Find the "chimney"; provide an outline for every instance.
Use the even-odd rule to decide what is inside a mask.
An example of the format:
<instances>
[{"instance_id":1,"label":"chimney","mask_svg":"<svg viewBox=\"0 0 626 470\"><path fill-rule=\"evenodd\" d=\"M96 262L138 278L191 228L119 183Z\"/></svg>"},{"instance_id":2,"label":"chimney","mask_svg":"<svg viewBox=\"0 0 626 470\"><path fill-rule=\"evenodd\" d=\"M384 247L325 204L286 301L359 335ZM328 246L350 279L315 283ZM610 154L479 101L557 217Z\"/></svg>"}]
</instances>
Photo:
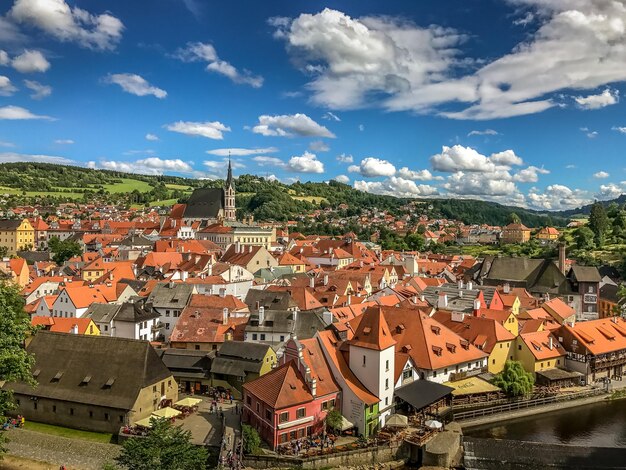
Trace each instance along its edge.
<instances>
[{"instance_id":1,"label":"chimney","mask_svg":"<svg viewBox=\"0 0 626 470\"><path fill-rule=\"evenodd\" d=\"M254 246L250 245L248 247L248 252L251 253L252 253L253 247Z\"/></svg>"},{"instance_id":2,"label":"chimney","mask_svg":"<svg viewBox=\"0 0 626 470\"><path fill-rule=\"evenodd\" d=\"M310 383L310 391L311 395L315 398L316 397L317 387L317 381L315 378L311 378Z\"/></svg>"},{"instance_id":3,"label":"chimney","mask_svg":"<svg viewBox=\"0 0 626 470\"><path fill-rule=\"evenodd\" d=\"M227 325L228 323L229 316L229 312L228 308L223 308L223 325Z\"/></svg>"},{"instance_id":4,"label":"chimney","mask_svg":"<svg viewBox=\"0 0 626 470\"><path fill-rule=\"evenodd\" d=\"M558 259L558 267L560 271L564 274L566 274L565 269L566 271L566 247L565 243L560 243L558 247L559 258Z\"/></svg>"},{"instance_id":5,"label":"chimney","mask_svg":"<svg viewBox=\"0 0 626 470\"><path fill-rule=\"evenodd\" d=\"M208 276L212 276L213 272L213 266L210 262L207 267L207 274Z\"/></svg>"},{"instance_id":6,"label":"chimney","mask_svg":"<svg viewBox=\"0 0 626 470\"><path fill-rule=\"evenodd\" d=\"M220 288L219 291L219 295L221 298L225 298L226 293L226 289L224 288Z\"/></svg>"},{"instance_id":7,"label":"chimney","mask_svg":"<svg viewBox=\"0 0 626 470\"><path fill-rule=\"evenodd\" d=\"M181 280L184 282L186 282L188 278L188 272L185 270L184 269L181 273Z\"/></svg>"},{"instance_id":8,"label":"chimney","mask_svg":"<svg viewBox=\"0 0 626 470\"><path fill-rule=\"evenodd\" d=\"M554 346L553 344L553 340L552 336L549 336L549 349L552 350Z\"/></svg>"},{"instance_id":9,"label":"chimney","mask_svg":"<svg viewBox=\"0 0 626 470\"><path fill-rule=\"evenodd\" d=\"M264 308L262 305L260 308L259 306L258 312L259 326L263 326L265 318L265 315Z\"/></svg>"},{"instance_id":10,"label":"chimney","mask_svg":"<svg viewBox=\"0 0 626 470\"><path fill-rule=\"evenodd\" d=\"M72 325L71 333L77 335L78 333L78 326L75 324Z\"/></svg>"},{"instance_id":11,"label":"chimney","mask_svg":"<svg viewBox=\"0 0 626 470\"><path fill-rule=\"evenodd\" d=\"M425 302L425 295L423 294L420 295L420 300L421 302Z\"/></svg>"},{"instance_id":12,"label":"chimney","mask_svg":"<svg viewBox=\"0 0 626 470\"><path fill-rule=\"evenodd\" d=\"M439 294L438 303L438 308L447 308L448 306L448 298L447 294L443 293L441 293Z\"/></svg>"},{"instance_id":13,"label":"chimney","mask_svg":"<svg viewBox=\"0 0 626 470\"><path fill-rule=\"evenodd\" d=\"M172 280L170 280L168 284L168 287L171 289L173 289L175 284L174 285L174 281Z\"/></svg>"},{"instance_id":14,"label":"chimney","mask_svg":"<svg viewBox=\"0 0 626 470\"><path fill-rule=\"evenodd\" d=\"M467 289L470 290L474 289L473 288L473 283L472 281L468 281L467 285Z\"/></svg>"},{"instance_id":15,"label":"chimney","mask_svg":"<svg viewBox=\"0 0 626 470\"><path fill-rule=\"evenodd\" d=\"M510 290L510 285L508 282L504 284L503 289L504 294L510 294L511 288Z\"/></svg>"},{"instance_id":16,"label":"chimney","mask_svg":"<svg viewBox=\"0 0 626 470\"><path fill-rule=\"evenodd\" d=\"M315 278L313 277L311 277L309 281L309 287L313 289L315 288Z\"/></svg>"},{"instance_id":17,"label":"chimney","mask_svg":"<svg viewBox=\"0 0 626 470\"><path fill-rule=\"evenodd\" d=\"M481 303L479 299L475 299L473 304L473 312L474 316L478 317L481 307Z\"/></svg>"},{"instance_id":18,"label":"chimney","mask_svg":"<svg viewBox=\"0 0 626 470\"><path fill-rule=\"evenodd\" d=\"M323 281L325 286L328 285L328 274L324 274L324 276Z\"/></svg>"},{"instance_id":19,"label":"chimney","mask_svg":"<svg viewBox=\"0 0 626 470\"><path fill-rule=\"evenodd\" d=\"M459 290L464 289L464 283L462 279L458 281L458 286Z\"/></svg>"},{"instance_id":20,"label":"chimney","mask_svg":"<svg viewBox=\"0 0 626 470\"><path fill-rule=\"evenodd\" d=\"M351 299L352 295L350 294L348 294L347 297L347 306L350 306L351 304Z\"/></svg>"},{"instance_id":21,"label":"chimney","mask_svg":"<svg viewBox=\"0 0 626 470\"><path fill-rule=\"evenodd\" d=\"M235 253L239 253L240 251L240 243L241 242L237 241L235 243Z\"/></svg>"}]
</instances>

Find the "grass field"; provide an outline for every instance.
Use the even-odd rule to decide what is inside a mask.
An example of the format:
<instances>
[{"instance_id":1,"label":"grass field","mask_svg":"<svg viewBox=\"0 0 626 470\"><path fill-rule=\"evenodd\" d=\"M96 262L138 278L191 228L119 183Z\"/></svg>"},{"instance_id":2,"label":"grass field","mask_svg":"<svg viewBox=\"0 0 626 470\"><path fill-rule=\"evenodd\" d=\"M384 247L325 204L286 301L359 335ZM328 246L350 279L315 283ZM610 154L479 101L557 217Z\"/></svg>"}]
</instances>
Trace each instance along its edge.
<instances>
[{"instance_id":1,"label":"grass field","mask_svg":"<svg viewBox=\"0 0 626 470\"><path fill-rule=\"evenodd\" d=\"M70 192L66 192L58 191L60 192L37 191L26 191L25 193L27 197L46 196L65 197L73 199L78 199L83 197L83 193ZM23 191L20 189L5 187L0 185L0 194L21 195Z\"/></svg>"},{"instance_id":2,"label":"grass field","mask_svg":"<svg viewBox=\"0 0 626 470\"><path fill-rule=\"evenodd\" d=\"M165 184L165 187L169 189L176 190L191 191L194 189L193 188L187 185L169 184Z\"/></svg>"},{"instance_id":3,"label":"grass field","mask_svg":"<svg viewBox=\"0 0 626 470\"><path fill-rule=\"evenodd\" d=\"M3 455L3 457L0 461L0 470L58 470L59 466L57 465L12 455Z\"/></svg>"},{"instance_id":4,"label":"grass field","mask_svg":"<svg viewBox=\"0 0 626 470\"><path fill-rule=\"evenodd\" d=\"M103 185L105 190L110 193L117 193L130 192L136 189L140 192L147 192L151 190L152 186L148 183L143 181L127 178L123 178L121 183L107 184Z\"/></svg>"},{"instance_id":5,"label":"grass field","mask_svg":"<svg viewBox=\"0 0 626 470\"><path fill-rule=\"evenodd\" d=\"M67 438L87 440L95 442L105 443L109 443L113 440L113 435L108 433L99 433L79 430L30 421L26 421L24 427L28 430Z\"/></svg>"},{"instance_id":6,"label":"grass field","mask_svg":"<svg viewBox=\"0 0 626 470\"><path fill-rule=\"evenodd\" d=\"M320 204L322 201L327 202L328 202L326 198L319 196L295 196L291 195L292 199L297 200L311 202L315 201L316 204Z\"/></svg>"}]
</instances>

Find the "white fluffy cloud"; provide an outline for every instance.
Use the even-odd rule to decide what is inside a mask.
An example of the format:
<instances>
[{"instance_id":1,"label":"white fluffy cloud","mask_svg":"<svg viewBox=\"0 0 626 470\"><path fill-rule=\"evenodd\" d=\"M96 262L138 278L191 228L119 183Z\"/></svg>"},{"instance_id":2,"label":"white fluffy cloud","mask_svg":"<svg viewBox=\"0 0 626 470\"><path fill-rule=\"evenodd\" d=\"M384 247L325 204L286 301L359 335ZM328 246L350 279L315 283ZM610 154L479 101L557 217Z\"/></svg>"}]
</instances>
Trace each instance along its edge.
<instances>
[{"instance_id":1,"label":"white fluffy cloud","mask_svg":"<svg viewBox=\"0 0 626 470\"><path fill-rule=\"evenodd\" d=\"M617 198L626 192L626 181L623 181L619 183L609 183L605 185L601 185L598 192L595 196L596 199L603 200L608 200Z\"/></svg>"},{"instance_id":2,"label":"white fluffy cloud","mask_svg":"<svg viewBox=\"0 0 626 470\"><path fill-rule=\"evenodd\" d=\"M486 129L484 130L474 130L470 131L467 135L468 137L475 136L491 136L498 135L500 134L496 131L492 129Z\"/></svg>"},{"instance_id":3,"label":"white fluffy cloud","mask_svg":"<svg viewBox=\"0 0 626 470\"><path fill-rule=\"evenodd\" d=\"M159 139L160 138L156 135L151 133L147 133L145 136L145 139L149 141L158 141Z\"/></svg>"},{"instance_id":4,"label":"white fluffy cloud","mask_svg":"<svg viewBox=\"0 0 626 470\"><path fill-rule=\"evenodd\" d=\"M572 89L589 90L626 80L626 9L621 1L591 0L508 0L523 16L514 21L537 24L535 30L508 53L494 60L462 58L460 53L465 37L452 29L436 26L420 27L403 18L391 17L369 17L353 18L339 11L326 9L316 14L302 14L293 19L279 18L270 22L301 70L312 78L308 85L314 102L335 109L344 109L375 105L391 110L405 110L436 113L454 119L494 119L535 113L564 104L555 95ZM589 107L606 105L617 100L616 92L606 91L598 95L578 96L580 106ZM441 105L455 103L455 109L443 111ZM466 72L468 64L477 66Z\"/></svg>"},{"instance_id":5,"label":"white fluffy cloud","mask_svg":"<svg viewBox=\"0 0 626 470\"><path fill-rule=\"evenodd\" d=\"M277 152L279 148L273 147L266 147L264 148L224 148L209 150L205 153L218 156L241 156L260 155Z\"/></svg>"},{"instance_id":6,"label":"white fluffy cloud","mask_svg":"<svg viewBox=\"0 0 626 470\"><path fill-rule=\"evenodd\" d=\"M59 156L53 156L41 154L27 154L11 152L0 152L0 162L6 163L7 162L29 162L50 163L63 165L74 164L76 163L67 158Z\"/></svg>"},{"instance_id":7,"label":"white fluffy cloud","mask_svg":"<svg viewBox=\"0 0 626 470\"><path fill-rule=\"evenodd\" d=\"M103 160L96 164L92 161L90 166L95 167L124 172L146 174L160 175L165 172L190 173L194 171L191 165L179 159L162 159L158 157L151 157L143 159L137 160L133 162L126 162L110 160Z\"/></svg>"},{"instance_id":8,"label":"white fluffy cloud","mask_svg":"<svg viewBox=\"0 0 626 470\"><path fill-rule=\"evenodd\" d=\"M121 38L124 25L119 19L108 13L96 15L77 7L71 7L63 0L16 0L8 15L12 19L18 23L35 26L59 40L75 42L84 47L103 50L113 50Z\"/></svg>"},{"instance_id":9,"label":"white fluffy cloud","mask_svg":"<svg viewBox=\"0 0 626 470\"><path fill-rule=\"evenodd\" d=\"M309 149L314 152L327 152L331 149L330 148L326 142L320 140L318 141L314 141L309 144Z\"/></svg>"},{"instance_id":10,"label":"white fluffy cloud","mask_svg":"<svg viewBox=\"0 0 626 470\"><path fill-rule=\"evenodd\" d=\"M252 128L252 132L266 136L277 136L290 137L294 136L334 138L336 136L324 126L319 124L305 114L299 113L292 115L261 115L258 119L259 123Z\"/></svg>"},{"instance_id":11,"label":"white fluffy cloud","mask_svg":"<svg viewBox=\"0 0 626 470\"><path fill-rule=\"evenodd\" d=\"M564 210L579 207L590 202L590 200L583 191L576 189L571 189L565 185L555 184L548 186L543 192L536 188L531 188L527 196L527 200L530 206L537 209L548 210Z\"/></svg>"},{"instance_id":12,"label":"white fluffy cloud","mask_svg":"<svg viewBox=\"0 0 626 470\"><path fill-rule=\"evenodd\" d=\"M341 154L336 157L336 160L341 163L353 163L353 156L348 154Z\"/></svg>"},{"instance_id":13,"label":"white fluffy cloud","mask_svg":"<svg viewBox=\"0 0 626 470\"><path fill-rule=\"evenodd\" d=\"M350 180L350 179L348 176L342 174L335 176L333 179L338 182L345 184L349 184Z\"/></svg>"},{"instance_id":14,"label":"white fluffy cloud","mask_svg":"<svg viewBox=\"0 0 626 470\"><path fill-rule=\"evenodd\" d=\"M36 81L32 80L24 80L24 85L33 92L30 96L33 99L37 100L42 99L51 95L52 91L52 86L44 85Z\"/></svg>"},{"instance_id":15,"label":"white fluffy cloud","mask_svg":"<svg viewBox=\"0 0 626 470\"><path fill-rule=\"evenodd\" d=\"M523 160L519 157L511 150L507 150L493 154L489 157L481 154L472 148L459 145L455 145L451 147L443 146L441 153L434 155L430 158L431 163L434 170L438 171L451 173L460 171L477 172L493 172L499 167L503 167L510 168L511 166L523 164Z\"/></svg>"},{"instance_id":16,"label":"white fluffy cloud","mask_svg":"<svg viewBox=\"0 0 626 470\"><path fill-rule=\"evenodd\" d=\"M164 126L167 130L193 136L200 136L216 140L223 140L223 132L228 132L232 129L218 121L210 122L193 122L179 121L174 123Z\"/></svg>"},{"instance_id":17,"label":"white fluffy cloud","mask_svg":"<svg viewBox=\"0 0 626 470\"><path fill-rule=\"evenodd\" d=\"M168 95L166 91L152 85L139 75L127 73L122 73L118 74L110 74L105 78L105 82L119 85L125 92L138 96L145 96L152 95L160 99L164 98Z\"/></svg>"},{"instance_id":18,"label":"white fluffy cloud","mask_svg":"<svg viewBox=\"0 0 626 470\"><path fill-rule=\"evenodd\" d=\"M392 176L396 175L396 168L392 163L386 160L375 158L377 157L367 157L362 160L359 165L351 165L348 169L349 172L358 173L365 177Z\"/></svg>"},{"instance_id":19,"label":"white fluffy cloud","mask_svg":"<svg viewBox=\"0 0 626 470\"><path fill-rule=\"evenodd\" d=\"M613 129L611 130L617 131L623 134L626 134L626 126L615 126L611 128Z\"/></svg>"},{"instance_id":20,"label":"white fluffy cloud","mask_svg":"<svg viewBox=\"0 0 626 470\"><path fill-rule=\"evenodd\" d=\"M583 109L587 109L591 110L598 109L615 104L619 102L619 90L612 90L607 88L601 94L573 97L579 107Z\"/></svg>"},{"instance_id":21,"label":"white fluffy cloud","mask_svg":"<svg viewBox=\"0 0 626 470\"><path fill-rule=\"evenodd\" d=\"M295 156L291 157L287 163L287 169L294 172L303 173L317 173L319 174L324 172L324 163L318 160L315 154L305 151L301 156Z\"/></svg>"},{"instance_id":22,"label":"white fluffy cloud","mask_svg":"<svg viewBox=\"0 0 626 470\"><path fill-rule=\"evenodd\" d=\"M8 105L9 106L0 107L0 120L32 120L37 119L50 120L54 120L51 117L43 115L38 115L33 113L27 109L18 106Z\"/></svg>"},{"instance_id":23,"label":"white fluffy cloud","mask_svg":"<svg viewBox=\"0 0 626 470\"><path fill-rule=\"evenodd\" d=\"M11 81L8 77L0 75L0 96L10 96L14 94L17 90L17 88L13 85Z\"/></svg>"},{"instance_id":24,"label":"white fluffy cloud","mask_svg":"<svg viewBox=\"0 0 626 470\"><path fill-rule=\"evenodd\" d=\"M240 84L246 84L254 88L258 88L262 87L264 80L261 76L254 75L249 71L245 69L241 71L228 62L220 59L213 45L199 42L194 43L188 43L184 48L180 48L175 54L175 57L185 62L207 62L206 70L226 76L235 83Z\"/></svg>"},{"instance_id":25,"label":"white fluffy cloud","mask_svg":"<svg viewBox=\"0 0 626 470\"><path fill-rule=\"evenodd\" d=\"M608 172L604 171L600 171L593 174L593 177L597 179L605 179L609 177L610 175Z\"/></svg>"},{"instance_id":26,"label":"white fluffy cloud","mask_svg":"<svg viewBox=\"0 0 626 470\"><path fill-rule=\"evenodd\" d=\"M509 173L503 170L491 172L467 172L459 171L449 176L443 186L449 193L456 195L465 196L469 195L476 196L503 196L512 197L519 192Z\"/></svg>"},{"instance_id":27,"label":"white fluffy cloud","mask_svg":"<svg viewBox=\"0 0 626 470\"><path fill-rule=\"evenodd\" d=\"M397 175L401 178L409 180L426 181L434 179L433 175L430 171L426 169L417 171L411 170L407 167L403 167L398 170Z\"/></svg>"},{"instance_id":28,"label":"white fluffy cloud","mask_svg":"<svg viewBox=\"0 0 626 470\"><path fill-rule=\"evenodd\" d=\"M56 144L61 145L70 145L75 143L74 140L68 139L57 139L53 142Z\"/></svg>"},{"instance_id":29,"label":"white fluffy cloud","mask_svg":"<svg viewBox=\"0 0 626 470\"><path fill-rule=\"evenodd\" d=\"M36 50L25 50L24 52L12 59L11 64L14 69L21 73L45 72L50 68L50 64L41 52Z\"/></svg>"},{"instance_id":30,"label":"white fluffy cloud","mask_svg":"<svg viewBox=\"0 0 626 470\"><path fill-rule=\"evenodd\" d=\"M534 166L530 166L526 168L519 171L514 175L513 179L518 182L525 183L533 183L537 182L540 174L550 174L549 170L548 170Z\"/></svg>"},{"instance_id":31,"label":"white fluffy cloud","mask_svg":"<svg viewBox=\"0 0 626 470\"><path fill-rule=\"evenodd\" d=\"M408 198L433 196L438 194L437 188L429 185L417 184L413 181L398 177L393 176L381 181L354 181L354 187L355 189L376 194L389 195Z\"/></svg>"}]
</instances>

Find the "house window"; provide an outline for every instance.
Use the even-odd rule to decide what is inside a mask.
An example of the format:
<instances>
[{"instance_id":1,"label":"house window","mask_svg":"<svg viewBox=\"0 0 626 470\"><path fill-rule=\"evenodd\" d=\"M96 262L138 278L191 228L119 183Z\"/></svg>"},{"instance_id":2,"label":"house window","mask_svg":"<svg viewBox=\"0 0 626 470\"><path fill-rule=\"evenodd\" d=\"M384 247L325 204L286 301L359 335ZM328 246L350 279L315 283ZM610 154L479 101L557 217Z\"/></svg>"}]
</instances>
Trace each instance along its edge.
<instances>
[{"instance_id":1,"label":"house window","mask_svg":"<svg viewBox=\"0 0 626 470\"><path fill-rule=\"evenodd\" d=\"M518 350L522 350L522 346L520 345L518 345Z\"/></svg>"},{"instance_id":2,"label":"house window","mask_svg":"<svg viewBox=\"0 0 626 470\"><path fill-rule=\"evenodd\" d=\"M404 380L406 380L412 377L412 370L408 369L408 370L403 371L402 378Z\"/></svg>"},{"instance_id":3,"label":"house window","mask_svg":"<svg viewBox=\"0 0 626 470\"><path fill-rule=\"evenodd\" d=\"M122 423L124 422L124 417L123 415L119 415L119 422Z\"/></svg>"},{"instance_id":4,"label":"house window","mask_svg":"<svg viewBox=\"0 0 626 470\"><path fill-rule=\"evenodd\" d=\"M107 422L109 419L109 415L108 413L104 413L104 418Z\"/></svg>"},{"instance_id":5,"label":"house window","mask_svg":"<svg viewBox=\"0 0 626 470\"><path fill-rule=\"evenodd\" d=\"M33 402L34 408L34 410L37 410L37 401L35 401Z\"/></svg>"},{"instance_id":6,"label":"house window","mask_svg":"<svg viewBox=\"0 0 626 470\"><path fill-rule=\"evenodd\" d=\"M385 379L385 389L388 390L389 388L389 379L387 379L389 378Z\"/></svg>"},{"instance_id":7,"label":"house window","mask_svg":"<svg viewBox=\"0 0 626 470\"><path fill-rule=\"evenodd\" d=\"M251 397L249 396L247 396L246 399L247 404L250 405L251 405Z\"/></svg>"},{"instance_id":8,"label":"house window","mask_svg":"<svg viewBox=\"0 0 626 470\"><path fill-rule=\"evenodd\" d=\"M264 341L266 339L266 335L265 334L261 334L260 336L260 340Z\"/></svg>"},{"instance_id":9,"label":"house window","mask_svg":"<svg viewBox=\"0 0 626 470\"><path fill-rule=\"evenodd\" d=\"M89 417L92 418L93 418L93 411L90 410L89 413Z\"/></svg>"},{"instance_id":10,"label":"house window","mask_svg":"<svg viewBox=\"0 0 626 470\"><path fill-rule=\"evenodd\" d=\"M284 342L285 338L284 334L283 336L282 334L280 337L280 342Z\"/></svg>"},{"instance_id":11,"label":"house window","mask_svg":"<svg viewBox=\"0 0 626 470\"><path fill-rule=\"evenodd\" d=\"M258 339L258 335L256 334L252 334L252 340L256 341Z\"/></svg>"},{"instance_id":12,"label":"house window","mask_svg":"<svg viewBox=\"0 0 626 470\"><path fill-rule=\"evenodd\" d=\"M256 403L256 409L257 413L260 412L260 404L258 403Z\"/></svg>"},{"instance_id":13,"label":"house window","mask_svg":"<svg viewBox=\"0 0 626 470\"><path fill-rule=\"evenodd\" d=\"M195 346L195 350L200 350L200 345L196 344Z\"/></svg>"},{"instance_id":14,"label":"house window","mask_svg":"<svg viewBox=\"0 0 626 470\"><path fill-rule=\"evenodd\" d=\"M433 377L436 377L437 375L437 371L435 370L433 370Z\"/></svg>"},{"instance_id":15,"label":"house window","mask_svg":"<svg viewBox=\"0 0 626 470\"><path fill-rule=\"evenodd\" d=\"M284 423L288 421L289 419L289 413L287 412L282 412L284 413L280 413L279 418L279 423Z\"/></svg>"},{"instance_id":16,"label":"house window","mask_svg":"<svg viewBox=\"0 0 626 470\"><path fill-rule=\"evenodd\" d=\"M52 408L53 413L56 413L57 409L56 405L53 405Z\"/></svg>"},{"instance_id":17,"label":"house window","mask_svg":"<svg viewBox=\"0 0 626 470\"><path fill-rule=\"evenodd\" d=\"M363 359L362 364L364 368L366 365L366 357L367 356L363 355Z\"/></svg>"},{"instance_id":18,"label":"house window","mask_svg":"<svg viewBox=\"0 0 626 470\"><path fill-rule=\"evenodd\" d=\"M304 418L306 415L306 410L303 406L302 408L297 409L296 414L296 419Z\"/></svg>"},{"instance_id":19,"label":"house window","mask_svg":"<svg viewBox=\"0 0 626 470\"><path fill-rule=\"evenodd\" d=\"M386 369L384 370L389 371L389 360L386 360L385 367Z\"/></svg>"},{"instance_id":20,"label":"house window","mask_svg":"<svg viewBox=\"0 0 626 470\"><path fill-rule=\"evenodd\" d=\"M69 412L70 410L70 415L74 415L74 410L75 409L71 408L70 408Z\"/></svg>"},{"instance_id":21,"label":"house window","mask_svg":"<svg viewBox=\"0 0 626 470\"><path fill-rule=\"evenodd\" d=\"M270 410L268 409L266 409L265 412L265 416L266 420L271 421L272 419L272 414Z\"/></svg>"},{"instance_id":22,"label":"house window","mask_svg":"<svg viewBox=\"0 0 626 470\"><path fill-rule=\"evenodd\" d=\"M385 406L388 406L388 397L385 397Z\"/></svg>"}]
</instances>

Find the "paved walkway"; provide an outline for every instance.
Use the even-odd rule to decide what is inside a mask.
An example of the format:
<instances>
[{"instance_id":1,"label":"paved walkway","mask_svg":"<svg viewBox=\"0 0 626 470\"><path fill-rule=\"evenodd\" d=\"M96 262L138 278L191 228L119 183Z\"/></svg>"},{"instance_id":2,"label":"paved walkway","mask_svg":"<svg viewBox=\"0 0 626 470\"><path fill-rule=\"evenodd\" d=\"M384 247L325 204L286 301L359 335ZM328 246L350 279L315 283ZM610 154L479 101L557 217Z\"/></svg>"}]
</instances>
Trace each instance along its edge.
<instances>
[{"instance_id":1,"label":"paved walkway","mask_svg":"<svg viewBox=\"0 0 626 470\"><path fill-rule=\"evenodd\" d=\"M56 466L65 465L68 470L101 470L105 463L110 462L119 454L119 446L112 444L107 444L83 440L72 439L21 429L13 429L8 432L9 441L7 445L8 453L16 456L50 463Z\"/></svg>"}]
</instances>

